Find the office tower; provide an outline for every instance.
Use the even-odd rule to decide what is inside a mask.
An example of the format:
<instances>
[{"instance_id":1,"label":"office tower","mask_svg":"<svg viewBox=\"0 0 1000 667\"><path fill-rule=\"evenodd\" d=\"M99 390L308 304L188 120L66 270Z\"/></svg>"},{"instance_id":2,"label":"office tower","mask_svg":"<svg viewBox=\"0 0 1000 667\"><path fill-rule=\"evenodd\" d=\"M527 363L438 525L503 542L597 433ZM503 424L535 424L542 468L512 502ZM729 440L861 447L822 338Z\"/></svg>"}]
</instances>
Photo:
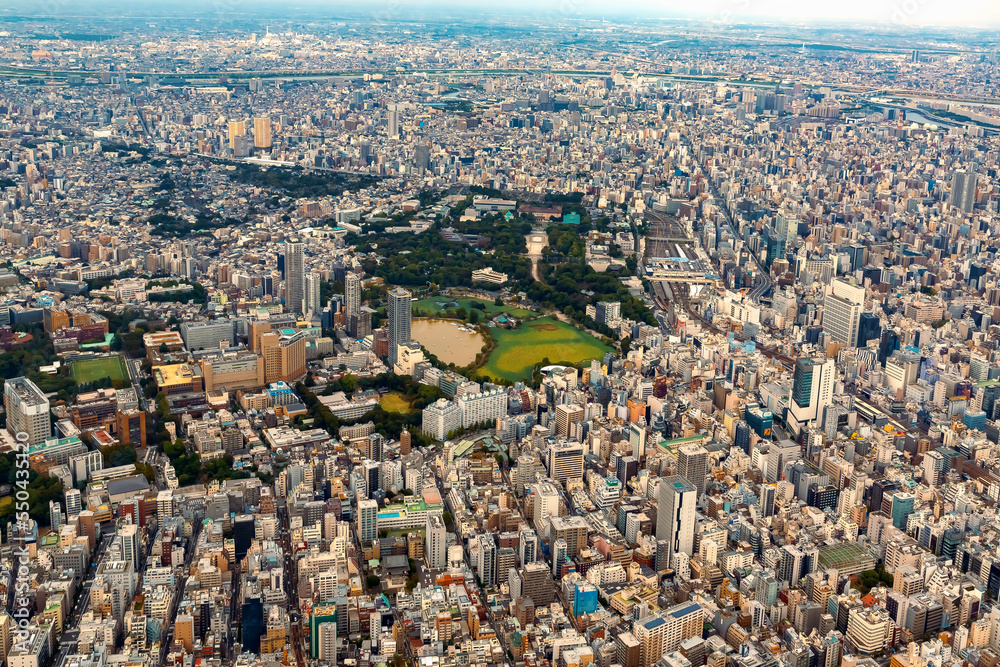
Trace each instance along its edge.
<instances>
[{"instance_id":1,"label":"office tower","mask_svg":"<svg viewBox=\"0 0 1000 667\"><path fill-rule=\"evenodd\" d=\"M388 293L389 300L387 309L389 334L389 366L394 368L398 357L398 346L411 341L411 327L412 311L411 294L407 291L400 288L395 288Z\"/></svg>"},{"instance_id":2,"label":"office tower","mask_svg":"<svg viewBox=\"0 0 1000 667\"><path fill-rule=\"evenodd\" d=\"M50 403L42 391L30 380L23 376L6 380L4 387L4 406L7 417L7 430L15 438L29 447L43 442L51 436Z\"/></svg>"},{"instance_id":3,"label":"office tower","mask_svg":"<svg viewBox=\"0 0 1000 667\"><path fill-rule=\"evenodd\" d=\"M404 427L400 435L400 455L405 456L411 452L411 433Z\"/></svg>"},{"instance_id":4,"label":"office tower","mask_svg":"<svg viewBox=\"0 0 1000 667\"><path fill-rule=\"evenodd\" d=\"M321 302L320 293L321 279L319 274L311 273L306 276L304 288L305 290L303 313L310 313L318 314L321 310Z\"/></svg>"},{"instance_id":5,"label":"office tower","mask_svg":"<svg viewBox=\"0 0 1000 667\"><path fill-rule=\"evenodd\" d=\"M673 556L678 553L683 553L689 556L693 555L694 529L696 518L696 508L698 497L696 487L684 478L678 475L662 478L657 488L657 523L656 536L657 540L667 540L669 544L669 555L668 562L673 562Z\"/></svg>"},{"instance_id":6,"label":"office tower","mask_svg":"<svg viewBox=\"0 0 1000 667\"><path fill-rule=\"evenodd\" d=\"M271 148L271 123L270 118L264 117L258 117L254 119L254 144L256 148Z\"/></svg>"},{"instance_id":7,"label":"office tower","mask_svg":"<svg viewBox=\"0 0 1000 667\"><path fill-rule=\"evenodd\" d=\"M246 555L255 536L255 519L253 515L240 515L235 518L233 525L233 531L235 546L235 552L237 560L242 560Z\"/></svg>"},{"instance_id":8,"label":"office tower","mask_svg":"<svg viewBox=\"0 0 1000 667\"><path fill-rule=\"evenodd\" d=\"M264 612L259 585L256 580L250 580L245 584L246 588L243 593L241 638L243 650L258 655L261 651L261 637L264 633Z\"/></svg>"},{"instance_id":9,"label":"office tower","mask_svg":"<svg viewBox=\"0 0 1000 667\"><path fill-rule=\"evenodd\" d=\"M881 324L878 316L874 313L861 313L858 326L858 333L856 343L858 347L866 347L869 340L878 340L881 335Z\"/></svg>"},{"instance_id":10,"label":"office tower","mask_svg":"<svg viewBox=\"0 0 1000 667\"><path fill-rule=\"evenodd\" d=\"M49 504L50 527L52 532L57 534L65 522L60 503L56 500L52 500Z\"/></svg>"},{"instance_id":11,"label":"office tower","mask_svg":"<svg viewBox=\"0 0 1000 667\"><path fill-rule=\"evenodd\" d=\"M550 446L548 453L548 474L550 478L565 484L567 480L582 478L584 466L583 446L578 443L563 443Z\"/></svg>"},{"instance_id":12,"label":"office tower","mask_svg":"<svg viewBox=\"0 0 1000 667\"><path fill-rule=\"evenodd\" d=\"M774 507L777 490L775 484L762 484L759 501L759 506L761 513L765 517L774 515Z\"/></svg>"},{"instance_id":13,"label":"office tower","mask_svg":"<svg viewBox=\"0 0 1000 667\"><path fill-rule=\"evenodd\" d=\"M892 520L893 526L901 530L906 530L908 518L913 512L915 498L912 494L896 491L892 497L892 503L890 509L890 515Z\"/></svg>"},{"instance_id":14,"label":"office tower","mask_svg":"<svg viewBox=\"0 0 1000 667\"><path fill-rule=\"evenodd\" d=\"M698 497L704 494L707 480L707 467L708 451L700 445L690 444L681 447L677 453L678 467L678 475L684 478L697 488Z\"/></svg>"},{"instance_id":15,"label":"office tower","mask_svg":"<svg viewBox=\"0 0 1000 667\"><path fill-rule=\"evenodd\" d=\"M806 425L816 422L824 413L824 409L832 403L835 374L835 360L823 357L801 358L796 361L791 398L788 405L789 425L797 436Z\"/></svg>"},{"instance_id":16,"label":"office tower","mask_svg":"<svg viewBox=\"0 0 1000 667\"><path fill-rule=\"evenodd\" d=\"M945 474L950 464L950 458L946 458L937 450L932 450L924 453L923 463L924 481L934 487L938 486L942 483Z\"/></svg>"},{"instance_id":17,"label":"office tower","mask_svg":"<svg viewBox=\"0 0 1000 667\"><path fill-rule=\"evenodd\" d=\"M751 455L751 429L749 424L743 420L738 420L734 426L734 435L733 437L734 445L748 455Z\"/></svg>"},{"instance_id":18,"label":"office tower","mask_svg":"<svg viewBox=\"0 0 1000 667\"><path fill-rule=\"evenodd\" d=\"M283 252L285 275L285 308L289 313L301 312L303 308L305 275L304 270L304 244L297 241L287 241Z\"/></svg>"},{"instance_id":19,"label":"office tower","mask_svg":"<svg viewBox=\"0 0 1000 667\"><path fill-rule=\"evenodd\" d=\"M842 280L834 280L832 287L832 293L825 297L822 323L824 331L830 335L833 340L847 345L852 348L857 346L861 311L864 301L865 292L864 288L851 285Z\"/></svg>"},{"instance_id":20,"label":"office tower","mask_svg":"<svg viewBox=\"0 0 1000 667\"><path fill-rule=\"evenodd\" d=\"M584 410L581 406L573 404L555 406L556 435L564 437L569 437L573 424L584 419Z\"/></svg>"},{"instance_id":21,"label":"office tower","mask_svg":"<svg viewBox=\"0 0 1000 667\"><path fill-rule=\"evenodd\" d=\"M441 515L437 514L431 514L427 516L426 527L426 533L425 537L426 543L425 553L428 567L432 569L443 569L447 564L447 532Z\"/></svg>"},{"instance_id":22,"label":"office tower","mask_svg":"<svg viewBox=\"0 0 1000 667\"><path fill-rule=\"evenodd\" d=\"M429 146L425 144L417 144L415 147L415 152L414 167L420 172L426 172L429 167Z\"/></svg>"},{"instance_id":23,"label":"office tower","mask_svg":"<svg viewBox=\"0 0 1000 667\"><path fill-rule=\"evenodd\" d=\"M345 318L360 313L361 297L361 278L356 272L348 272L345 277L345 297L344 302Z\"/></svg>"},{"instance_id":24,"label":"office tower","mask_svg":"<svg viewBox=\"0 0 1000 667\"><path fill-rule=\"evenodd\" d=\"M519 559L522 566L536 562L538 555L538 546L537 537L534 531L530 529L523 529L519 535Z\"/></svg>"},{"instance_id":25,"label":"office tower","mask_svg":"<svg viewBox=\"0 0 1000 667\"><path fill-rule=\"evenodd\" d=\"M488 588L497 584L496 571L496 563L497 559L496 546L492 535L481 534L477 536L478 540L478 548L475 561L477 573L481 582L484 587Z\"/></svg>"},{"instance_id":26,"label":"office tower","mask_svg":"<svg viewBox=\"0 0 1000 667\"><path fill-rule=\"evenodd\" d=\"M358 527L357 525L358 538L362 545L367 545L374 541L378 535L377 526L378 504L375 500L363 499L358 502Z\"/></svg>"},{"instance_id":27,"label":"office tower","mask_svg":"<svg viewBox=\"0 0 1000 667\"><path fill-rule=\"evenodd\" d=\"M389 104L387 108L387 133L390 138L394 138L398 137L399 131L399 112L397 104Z\"/></svg>"},{"instance_id":28,"label":"office tower","mask_svg":"<svg viewBox=\"0 0 1000 667\"><path fill-rule=\"evenodd\" d=\"M363 474L366 484L367 495L370 499L379 489L380 469L378 462L371 460L367 460L363 462L362 469Z\"/></svg>"},{"instance_id":29,"label":"office tower","mask_svg":"<svg viewBox=\"0 0 1000 667\"><path fill-rule=\"evenodd\" d=\"M125 524L120 527L117 536L121 543L123 556L126 561L133 563L134 569L138 570L138 564L140 549L138 530L138 526L134 524Z\"/></svg>"},{"instance_id":30,"label":"office tower","mask_svg":"<svg viewBox=\"0 0 1000 667\"><path fill-rule=\"evenodd\" d=\"M237 146L237 137L241 137L245 136L245 125L244 121L230 121L228 125L229 133L229 147L231 150L235 150Z\"/></svg>"},{"instance_id":31,"label":"office tower","mask_svg":"<svg viewBox=\"0 0 1000 667\"><path fill-rule=\"evenodd\" d=\"M561 569L563 564L567 559L567 545L565 540L559 539L552 543L552 574L554 578L559 578L561 575Z\"/></svg>"},{"instance_id":32,"label":"office tower","mask_svg":"<svg viewBox=\"0 0 1000 667\"><path fill-rule=\"evenodd\" d=\"M978 179L977 174L960 169L955 172L952 179L950 201L951 205L967 213L971 213L975 203L975 197Z\"/></svg>"}]
</instances>

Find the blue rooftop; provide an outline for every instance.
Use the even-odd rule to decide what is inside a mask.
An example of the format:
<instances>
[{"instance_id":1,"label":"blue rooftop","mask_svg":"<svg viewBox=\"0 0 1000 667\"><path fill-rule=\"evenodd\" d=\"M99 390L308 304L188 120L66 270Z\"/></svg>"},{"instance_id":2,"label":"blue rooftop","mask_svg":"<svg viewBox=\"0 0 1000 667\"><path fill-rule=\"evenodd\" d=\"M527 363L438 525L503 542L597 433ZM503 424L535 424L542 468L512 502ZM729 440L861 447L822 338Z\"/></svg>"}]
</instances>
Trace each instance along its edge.
<instances>
[{"instance_id":1,"label":"blue rooftop","mask_svg":"<svg viewBox=\"0 0 1000 667\"><path fill-rule=\"evenodd\" d=\"M654 629L667 622L661 617L656 617L647 621L642 624L646 629L650 630Z\"/></svg>"}]
</instances>

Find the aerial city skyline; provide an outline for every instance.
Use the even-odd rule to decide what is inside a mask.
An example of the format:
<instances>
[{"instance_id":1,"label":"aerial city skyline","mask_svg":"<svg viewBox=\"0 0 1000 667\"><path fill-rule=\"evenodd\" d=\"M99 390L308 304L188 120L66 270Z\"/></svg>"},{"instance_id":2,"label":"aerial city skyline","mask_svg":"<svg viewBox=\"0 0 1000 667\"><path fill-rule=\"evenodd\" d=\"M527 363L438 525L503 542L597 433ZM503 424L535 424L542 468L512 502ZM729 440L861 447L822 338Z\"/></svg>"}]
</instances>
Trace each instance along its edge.
<instances>
[{"instance_id":1,"label":"aerial city skyline","mask_svg":"<svg viewBox=\"0 0 1000 667\"><path fill-rule=\"evenodd\" d=\"M1000 664L1000 210L1000 9L980 3L929 0L813 5L774 0L598 5L587 0L505 5L454 3L84 3L56 0L38 7L0 6L0 655L6 667L986 667Z\"/></svg>"}]
</instances>

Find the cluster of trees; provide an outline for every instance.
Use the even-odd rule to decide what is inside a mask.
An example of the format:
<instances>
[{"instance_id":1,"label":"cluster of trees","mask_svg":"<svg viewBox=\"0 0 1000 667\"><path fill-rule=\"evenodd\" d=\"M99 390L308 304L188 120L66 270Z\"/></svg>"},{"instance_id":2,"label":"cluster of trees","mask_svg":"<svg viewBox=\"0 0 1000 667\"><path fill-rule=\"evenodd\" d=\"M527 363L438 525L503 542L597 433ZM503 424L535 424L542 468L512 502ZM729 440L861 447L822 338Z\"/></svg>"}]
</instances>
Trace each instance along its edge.
<instances>
[{"instance_id":1,"label":"cluster of trees","mask_svg":"<svg viewBox=\"0 0 1000 667\"><path fill-rule=\"evenodd\" d=\"M181 237L193 234L207 234L215 229L242 224L238 219L226 218L216 215L199 214L193 223L189 223L184 219L165 212L154 214L146 221L154 227L150 234L167 237ZM157 206L162 209L166 209L166 206Z\"/></svg>"},{"instance_id":2,"label":"cluster of trees","mask_svg":"<svg viewBox=\"0 0 1000 667\"><path fill-rule=\"evenodd\" d=\"M50 365L59 358L54 351L51 341L41 325L34 324L26 326L16 326L15 329L32 335L32 341L27 345L0 354L0 378L26 377L36 384L45 393L56 393L58 399L69 400L78 393L77 383L67 374L58 374L52 375L38 371L39 366Z\"/></svg>"},{"instance_id":3,"label":"cluster of trees","mask_svg":"<svg viewBox=\"0 0 1000 667\"><path fill-rule=\"evenodd\" d=\"M451 287L473 285L472 274L473 270L491 267L497 271L507 273L511 281L529 283L530 279L530 268L526 258L525 232L530 231L530 224L516 220L508 222L501 217L473 223L465 223L454 226L460 233L481 234L488 229L490 239L486 247L493 252L488 255L466 244L446 241L435 231L430 230L420 234L399 234L378 237L370 242L367 237L349 234L346 243L355 245L360 253L374 252L386 258L379 262L371 258L365 265L366 272L385 279L390 284L421 288L429 283ZM527 231L521 232L521 225L527 225Z\"/></svg>"},{"instance_id":4,"label":"cluster of trees","mask_svg":"<svg viewBox=\"0 0 1000 667\"><path fill-rule=\"evenodd\" d=\"M598 273L588 266L580 265L560 265L548 268L547 284L535 283L528 291L528 296L538 302L564 311L568 305L578 314L584 314L587 305L610 301L620 301L622 317L656 326L656 320L651 311L641 300L634 298L625 286L614 274ZM584 322L584 318L572 315L577 321Z\"/></svg>"},{"instance_id":5,"label":"cluster of trees","mask_svg":"<svg viewBox=\"0 0 1000 667\"><path fill-rule=\"evenodd\" d=\"M548 240L550 252L555 252L567 257L572 257L582 259L586 256L586 245L584 240L577 229L573 225L561 224L553 225L548 228Z\"/></svg>"},{"instance_id":6,"label":"cluster of trees","mask_svg":"<svg viewBox=\"0 0 1000 667\"><path fill-rule=\"evenodd\" d=\"M859 576L860 583L865 589L869 590L881 584L890 588L893 584L893 575L886 571L883 564L879 563L875 569L862 572Z\"/></svg>"},{"instance_id":7,"label":"cluster of trees","mask_svg":"<svg viewBox=\"0 0 1000 667\"><path fill-rule=\"evenodd\" d=\"M293 198L304 198L321 197L329 195L338 196L347 191L354 191L369 187L380 180L374 176L362 175L352 175L332 172L308 173L301 167L262 169L253 165L240 163L234 171L229 172L230 178L239 182L259 187L269 187L279 190Z\"/></svg>"},{"instance_id":8,"label":"cluster of trees","mask_svg":"<svg viewBox=\"0 0 1000 667\"><path fill-rule=\"evenodd\" d=\"M29 495L29 515L41 526L49 526L49 503L53 500L62 500L63 491L62 482L56 477L47 477L41 476L32 469L29 473L27 490ZM0 483L13 485L12 494L18 490L17 483L17 476L18 466L15 453L11 452L0 457ZM8 496L0 500L0 524L5 524L14 520L16 515L16 506L13 496Z\"/></svg>"}]
</instances>

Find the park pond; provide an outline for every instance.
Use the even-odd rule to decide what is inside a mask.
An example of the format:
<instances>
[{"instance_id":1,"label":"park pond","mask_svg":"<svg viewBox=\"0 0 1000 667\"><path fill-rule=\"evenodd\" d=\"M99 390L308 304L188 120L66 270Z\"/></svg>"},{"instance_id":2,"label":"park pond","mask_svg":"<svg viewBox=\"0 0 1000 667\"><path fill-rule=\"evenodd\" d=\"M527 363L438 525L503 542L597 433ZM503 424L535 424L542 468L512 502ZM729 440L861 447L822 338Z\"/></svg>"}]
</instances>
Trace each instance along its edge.
<instances>
[{"instance_id":1,"label":"park pond","mask_svg":"<svg viewBox=\"0 0 1000 667\"><path fill-rule=\"evenodd\" d=\"M485 343L483 336L463 323L452 320L424 318L414 318L411 325L411 336L444 363L453 363L459 368L473 363Z\"/></svg>"}]
</instances>

